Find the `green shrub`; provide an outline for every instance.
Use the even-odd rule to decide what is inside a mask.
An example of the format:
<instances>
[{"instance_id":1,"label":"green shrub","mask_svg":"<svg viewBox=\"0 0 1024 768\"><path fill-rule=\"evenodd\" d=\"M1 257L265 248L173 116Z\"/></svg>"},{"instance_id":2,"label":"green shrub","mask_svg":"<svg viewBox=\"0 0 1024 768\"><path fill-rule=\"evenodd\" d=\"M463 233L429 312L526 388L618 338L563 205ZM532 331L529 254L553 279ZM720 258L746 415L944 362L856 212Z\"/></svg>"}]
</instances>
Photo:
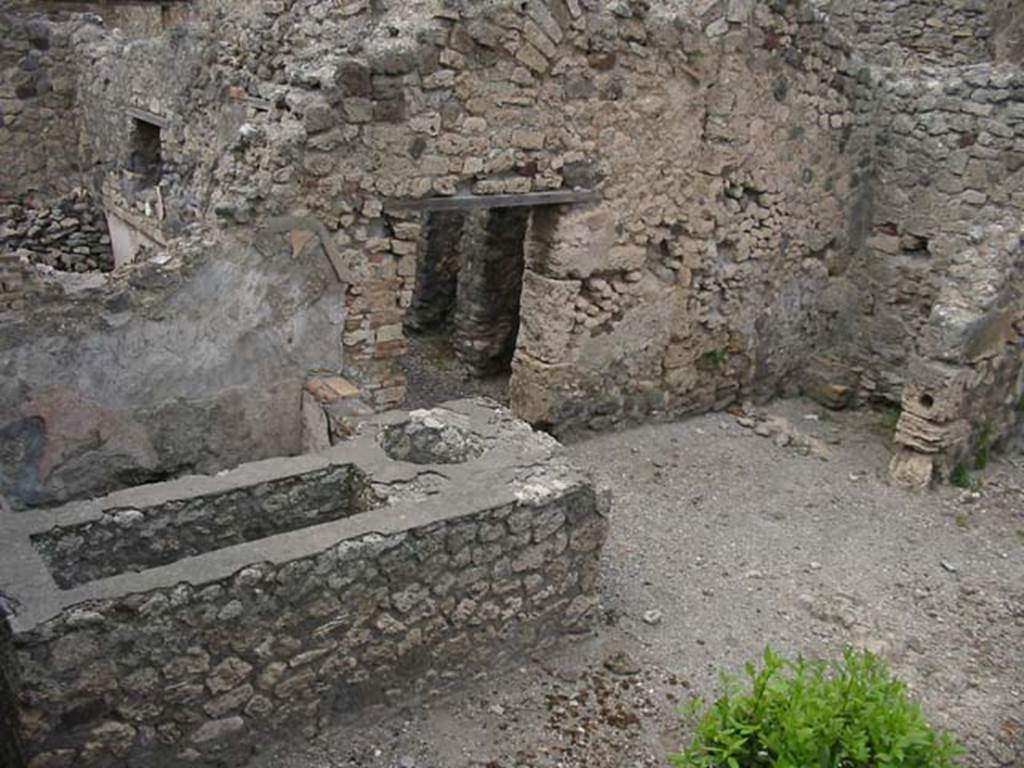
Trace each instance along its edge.
<instances>
[{"instance_id":1,"label":"green shrub","mask_svg":"<svg viewBox=\"0 0 1024 768\"><path fill-rule=\"evenodd\" d=\"M881 409L881 427L884 432L889 433L895 433L900 419L902 415L902 410L901 406L893 404L888 404Z\"/></svg>"},{"instance_id":2,"label":"green shrub","mask_svg":"<svg viewBox=\"0 0 1024 768\"><path fill-rule=\"evenodd\" d=\"M972 486L972 479L969 471L967 467L964 463L958 463L954 468L950 476L950 483L956 487L963 489L970 489Z\"/></svg>"},{"instance_id":3,"label":"green shrub","mask_svg":"<svg viewBox=\"0 0 1024 768\"><path fill-rule=\"evenodd\" d=\"M975 469L979 471L984 471L988 466L991 456L991 452L993 444L993 429L990 423L986 423L983 428L976 445L975 454Z\"/></svg>"},{"instance_id":4,"label":"green shrub","mask_svg":"<svg viewBox=\"0 0 1024 768\"><path fill-rule=\"evenodd\" d=\"M926 721L918 705L909 700L904 684L892 677L885 663L869 653L846 652L841 663L787 661L766 648L762 670L746 665L752 689L748 691L736 680L723 676L724 695L708 708L699 698L689 707L695 714L703 713L694 739L687 749L671 758L676 767L688 768L950 768L960 749L947 733L937 734Z\"/></svg>"},{"instance_id":5,"label":"green shrub","mask_svg":"<svg viewBox=\"0 0 1024 768\"><path fill-rule=\"evenodd\" d=\"M705 351L701 356L701 360L710 367L718 368L724 364L728 359L729 355L728 350L721 348Z\"/></svg>"}]
</instances>

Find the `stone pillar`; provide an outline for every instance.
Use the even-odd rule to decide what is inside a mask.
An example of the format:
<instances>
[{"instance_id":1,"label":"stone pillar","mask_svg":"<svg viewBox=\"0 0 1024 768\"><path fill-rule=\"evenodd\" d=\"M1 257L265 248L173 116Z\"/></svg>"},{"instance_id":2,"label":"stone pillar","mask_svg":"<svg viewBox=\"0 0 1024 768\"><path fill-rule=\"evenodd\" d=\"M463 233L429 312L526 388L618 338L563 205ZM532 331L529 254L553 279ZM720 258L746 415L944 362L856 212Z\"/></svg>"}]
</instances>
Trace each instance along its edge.
<instances>
[{"instance_id":1,"label":"stone pillar","mask_svg":"<svg viewBox=\"0 0 1024 768\"><path fill-rule=\"evenodd\" d=\"M524 242L531 212L528 207L486 211L470 218L462 237L463 264L459 273L453 338L456 353L472 375L479 376L495 375L509 372L518 334L524 265Z\"/></svg>"},{"instance_id":2,"label":"stone pillar","mask_svg":"<svg viewBox=\"0 0 1024 768\"><path fill-rule=\"evenodd\" d=\"M526 263L521 312L522 324L519 334L510 387L511 408L516 415L536 426L550 427L560 421L563 408L573 399L580 377L577 365L578 349L574 344L575 304L582 287L581 275L589 274L608 253L614 242L613 217L605 211L568 209L553 206L536 209L531 219L524 250Z\"/></svg>"},{"instance_id":3,"label":"stone pillar","mask_svg":"<svg viewBox=\"0 0 1024 768\"><path fill-rule=\"evenodd\" d=\"M442 328L450 318L455 307L461 256L460 243L467 216L461 212L438 212L426 218L426 245L417 262L414 294L412 303L406 315L405 324L409 330L421 332Z\"/></svg>"}]
</instances>

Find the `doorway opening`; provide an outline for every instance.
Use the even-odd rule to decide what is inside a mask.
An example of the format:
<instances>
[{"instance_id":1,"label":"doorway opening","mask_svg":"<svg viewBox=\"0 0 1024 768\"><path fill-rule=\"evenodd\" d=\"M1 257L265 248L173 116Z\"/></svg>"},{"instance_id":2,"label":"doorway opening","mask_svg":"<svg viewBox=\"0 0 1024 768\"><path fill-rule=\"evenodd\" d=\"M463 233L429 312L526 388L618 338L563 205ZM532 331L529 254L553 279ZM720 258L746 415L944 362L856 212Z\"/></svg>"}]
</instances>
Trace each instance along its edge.
<instances>
[{"instance_id":1,"label":"doorway opening","mask_svg":"<svg viewBox=\"0 0 1024 768\"><path fill-rule=\"evenodd\" d=\"M133 116L132 123L130 154L130 170L139 176L141 188L151 188L157 186L161 180L163 167L162 132L160 125Z\"/></svg>"},{"instance_id":2,"label":"doorway opening","mask_svg":"<svg viewBox=\"0 0 1024 768\"><path fill-rule=\"evenodd\" d=\"M416 407L459 397L486 395L507 403L509 378L520 325L520 306L525 264L525 243L532 207L513 207L425 212L424 241L419 255L413 301L406 315L405 328L410 347L406 362L410 406Z\"/></svg>"}]
</instances>

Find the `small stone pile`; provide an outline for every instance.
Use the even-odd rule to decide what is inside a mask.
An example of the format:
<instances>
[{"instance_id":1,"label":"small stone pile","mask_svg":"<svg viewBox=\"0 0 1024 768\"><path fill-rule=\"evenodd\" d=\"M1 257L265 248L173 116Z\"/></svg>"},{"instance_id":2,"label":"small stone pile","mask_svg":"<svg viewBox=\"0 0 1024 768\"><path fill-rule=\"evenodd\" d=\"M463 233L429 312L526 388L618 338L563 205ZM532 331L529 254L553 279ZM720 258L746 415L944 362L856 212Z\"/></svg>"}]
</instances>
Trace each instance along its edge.
<instances>
[{"instance_id":1,"label":"small stone pile","mask_svg":"<svg viewBox=\"0 0 1024 768\"><path fill-rule=\"evenodd\" d=\"M98 207L84 192L76 191L49 204L43 204L30 199L18 201L0 201L0 251L9 252L23 250L31 253L31 261L59 270L72 272L110 271L115 267L110 238L104 218Z\"/></svg>"}]
</instances>

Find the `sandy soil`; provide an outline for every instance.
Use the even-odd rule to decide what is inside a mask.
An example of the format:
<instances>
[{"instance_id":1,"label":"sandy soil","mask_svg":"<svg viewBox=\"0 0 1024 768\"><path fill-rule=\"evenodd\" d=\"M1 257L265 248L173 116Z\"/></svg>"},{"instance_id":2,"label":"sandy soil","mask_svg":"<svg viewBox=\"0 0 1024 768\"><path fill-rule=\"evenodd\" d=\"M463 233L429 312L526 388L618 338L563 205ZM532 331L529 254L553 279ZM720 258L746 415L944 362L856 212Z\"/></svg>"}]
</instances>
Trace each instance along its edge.
<instances>
[{"instance_id":1,"label":"sandy soil","mask_svg":"<svg viewBox=\"0 0 1024 768\"><path fill-rule=\"evenodd\" d=\"M615 491L612 531L604 556L604 622L596 636L544 658L525 659L519 668L493 670L444 693L399 701L258 758L256 768L332 768L344 766L419 768L615 768L668 765L667 755L687 741L691 726L676 714L679 703L693 695L715 696L719 670L740 671L747 660L757 660L766 642L783 653L833 658L849 643L882 653L921 701L935 725L953 730L966 746L965 767L1024 767L1024 458L1000 457L986 472L979 492L946 488L916 495L891 487L886 480L889 453L884 416L869 412L829 414L804 401L773 404L767 412L785 417L800 432L818 436L830 455L827 460L761 436L724 414L594 437L568 447L569 453Z\"/></svg>"}]
</instances>

